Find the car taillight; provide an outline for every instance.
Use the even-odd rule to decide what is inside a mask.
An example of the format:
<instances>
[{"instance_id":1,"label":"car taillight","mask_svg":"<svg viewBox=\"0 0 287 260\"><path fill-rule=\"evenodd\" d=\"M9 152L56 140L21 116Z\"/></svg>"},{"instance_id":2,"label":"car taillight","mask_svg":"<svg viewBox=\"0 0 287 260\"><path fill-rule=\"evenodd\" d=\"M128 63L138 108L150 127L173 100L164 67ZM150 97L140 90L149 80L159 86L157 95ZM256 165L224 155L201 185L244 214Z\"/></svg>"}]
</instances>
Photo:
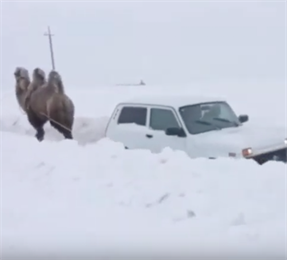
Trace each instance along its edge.
<instances>
[{"instance_id":1,"label":"car taillight","mask_svg":"<svg viewBox=\"0 0 287 260\"><path fill-rule=\"evenodd\" d=\"M242 155L245 157L247 157L251 155L253 151L252 152L252 148L246 148L242 150Z\"/></svg>"}]
</instances>

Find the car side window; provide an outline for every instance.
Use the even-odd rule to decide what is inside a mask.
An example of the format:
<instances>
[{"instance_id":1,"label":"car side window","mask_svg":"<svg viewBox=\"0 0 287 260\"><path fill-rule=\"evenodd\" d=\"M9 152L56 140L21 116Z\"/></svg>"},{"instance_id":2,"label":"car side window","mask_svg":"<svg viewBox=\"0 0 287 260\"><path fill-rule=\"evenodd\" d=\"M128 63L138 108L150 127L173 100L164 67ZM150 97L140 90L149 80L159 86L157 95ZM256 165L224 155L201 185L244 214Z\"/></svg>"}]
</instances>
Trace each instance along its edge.
<instances>
[{"instance_id":1,"label":"car side window","mask_svg":"<svg viewBox=\"0 0 287 260\"><path fill-rule=\"evenodd\" d=\"M154 130L160 130L164 131L168 128L173 127L180 127L172 110L166 109L157 108L153 108L151 109L150 118L150 128Z\"/></svg>"},{"instance_id":2,"label":"car side window","mask_svg":"<svg viewBox=\"0 0 287 260\"><path fill-rule=\"evenodd\" d=\"M123 107L119 116L118 120L118 124L134 123L138 125L144 126L146 125L147 117L147 108L143 107L131 107L125 106L127 107Z\"/></svg>"}]
</instances>

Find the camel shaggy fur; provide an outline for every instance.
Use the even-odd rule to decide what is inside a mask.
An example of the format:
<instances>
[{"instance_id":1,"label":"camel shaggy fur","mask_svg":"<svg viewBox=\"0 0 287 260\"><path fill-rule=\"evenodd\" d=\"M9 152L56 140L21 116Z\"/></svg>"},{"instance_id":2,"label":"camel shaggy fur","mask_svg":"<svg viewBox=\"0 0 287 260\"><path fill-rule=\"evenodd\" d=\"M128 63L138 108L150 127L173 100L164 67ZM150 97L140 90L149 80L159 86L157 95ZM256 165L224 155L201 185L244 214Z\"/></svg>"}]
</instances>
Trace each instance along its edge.
<instances>
[{"instance_id":1,"label":"camel shaggy fur","mask_svg":"<svg viewBox=\"0 0 287 260\"><path fill-rule=\"evenodd\" d=\"M26 112L26 106L25 104L27 91L30 84L30 79L28 70L22 67L17 67L15 70L14 74L16 82L15 88L16 94L16 98L19 105L23 110L24 111Z\"/></svg>"},{"instance_id":2,"label":"camel shaggy fur","mask_svg":"<svg viewBox=\"0 0 287 260\"><path fill-rule=\"evenodd\" d=\"M58 72L54 71L51 71L48 76L47 83L45 80L45 76L38 68L33 71L33 79L38 81L35 81L35 85L31 85L29 96L26 103L28 109L26 109L29 122L34 127L37 132L35 136L41 142L44 138L45 133L43 127L46 122L49 121L51 125L61 133L67 139L73 139L72 134L72 129L74 121L74 114L75 110L74 105L72 101L65 93L63 84L62 79ZM41 86L41 82L45 83Z\"/></svg>"}]
</instances>

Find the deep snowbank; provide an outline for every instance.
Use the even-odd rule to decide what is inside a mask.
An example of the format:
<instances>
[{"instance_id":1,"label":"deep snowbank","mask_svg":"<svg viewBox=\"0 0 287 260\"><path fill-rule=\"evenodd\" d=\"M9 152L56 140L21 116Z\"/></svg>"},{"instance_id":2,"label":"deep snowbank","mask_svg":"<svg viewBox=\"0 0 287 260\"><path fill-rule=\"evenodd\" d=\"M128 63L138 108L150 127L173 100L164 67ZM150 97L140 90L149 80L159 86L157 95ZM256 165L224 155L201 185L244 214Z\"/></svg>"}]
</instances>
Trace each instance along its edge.
<instances>
[{"instance_id":1,"label":"deep snowbank","mask_svg":"<svg viewBox=\"0 0 287 260\"><path fill-rule=\"evenodd\" d=\"M153 248L159 251L187 253L203 256L230 254L248 256L252 253L267 257L284 256L286 223L285 213L286 203L286 165L279 163L269 163L261 167L251 161L215 160L191 160L183 153L166 150L160 154L154 155L147 151L131 151L123 149L122 145L102 139L107 120L117 102L143 94L156 93L188 92L194 94L206 93L225 96L237 113L248 113L251 121L247 124L258 126L258 122L272 126L286 124L284 104L284 85L277 90L260 84L260 98L254 107L254 98L258 94L249 92L250 88L244 84L228 84L224 86L212 83L209 88L193 86L173 89L150 87L115 87L67 89L76 106L76 117L74 131L75 141L62 140L62 136L47 124L45 141L39 144L34 137L35 132L20 111L13 90L1 94L1 116L0 120L1 136L1 180L2 204L1 213L3 254L37 253L42 254L52 251L60 253L86 253L99 251L117 253L116 249L124 251L149 252ZM93 142L85 147L79 145Z\"/></svg>"},{"instance_id":2,"label":"deep snowbank","mask_svg":"<svg viewBox=\"0 0 287 260\"><path fill-rule=\"evenodd\" d=\"M138 252L154 249L159 251L198 254L202 256L216 255L269 256L284 256L286 223L285 215L286 201L286 165L279 163L269 163L262 167L251 161L215 160L191 160L183 153L166 150L156 155L146 151L133 151L125 150L122 145L103 139L97 143L85 146L79 146L76 141L44 142L40 143L28 137L2 132L1 146L2 200L2 232L3 254L36 253L42 254L50 251L61 253Z\"/></svg>"},{"instance_id":3,"label":"deep snowbank","mask_svg":"<svg viewBox=\"0 0 287 260\"><path fill-rule=\"evenodd\" d=\"M109 118L110 117L97 117L93 118L85 117L76 117L74 122L73 129L73 137L80 145L84 145L88 143L98 142L97 141L104 137L106 128ZM0 130L5 132L9 132L16 133L22 135L26 135L30 136L34 138L36 132L34 128L30 125L25 114L22 115L14 115L4 116L0 117ZM51 126L49 122L47 122L44 127L45 131L45 141L59 141L64 139L63 135Z\"/></svg>"}]
</instances>

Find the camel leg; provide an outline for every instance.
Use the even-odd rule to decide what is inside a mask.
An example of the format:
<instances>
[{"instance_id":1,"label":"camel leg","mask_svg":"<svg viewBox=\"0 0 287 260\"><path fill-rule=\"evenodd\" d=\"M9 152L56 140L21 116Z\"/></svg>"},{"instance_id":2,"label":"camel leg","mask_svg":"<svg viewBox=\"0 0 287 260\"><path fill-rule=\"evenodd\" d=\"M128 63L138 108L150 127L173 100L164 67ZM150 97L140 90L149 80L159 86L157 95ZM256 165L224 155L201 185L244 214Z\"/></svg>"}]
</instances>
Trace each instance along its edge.
<instances>
[{"instance_id":1,"label":"camel leg","mask_svg":"<svg viewBox=\"0 0 287 260\"><path fill-rule=\"evenodd\" d=\"M64 138L67 139L73 139L72 132L70 130L63 126L54 122L55 121L50 120L50 124L62 134L63 134Z\"/></svg>"},{"instance_id":2,"label":"camel leg","mask_svg":"<svg viewBox=\"0 0 287 260\"><path fill-rule=\"evenodd\" d=\"M33 126L36 131L35 137L36 137L39 142L43 141L44 139L45 132L43 127L47 120L40 119L33 111L29 110L30 111L27 111L28 120L32 126Z\"/></svg>"},{"instance_id":3,"label":"camel leg","mask_svg":"<svg viewBox=\"0 0 287 260\"><path fill-rule=\"evenodd\" d=\"M43 127L39 128L36 129L37 133L36 132L35 136L39 142L43 141L44 139L45 132L43 128Z\"/></svg>"},{"instance_id":4,"label":"camel leg","mask_svg":"<svg viewBox=\"0 0 287 260\"><path fill-rule=\"evenodd\" d=\"M67 139L73 139L73 135L72 135L71 131L64 130L66 131L64 132L63 133L63 134L66 140Z\"/></svg>"}]
</instances>

